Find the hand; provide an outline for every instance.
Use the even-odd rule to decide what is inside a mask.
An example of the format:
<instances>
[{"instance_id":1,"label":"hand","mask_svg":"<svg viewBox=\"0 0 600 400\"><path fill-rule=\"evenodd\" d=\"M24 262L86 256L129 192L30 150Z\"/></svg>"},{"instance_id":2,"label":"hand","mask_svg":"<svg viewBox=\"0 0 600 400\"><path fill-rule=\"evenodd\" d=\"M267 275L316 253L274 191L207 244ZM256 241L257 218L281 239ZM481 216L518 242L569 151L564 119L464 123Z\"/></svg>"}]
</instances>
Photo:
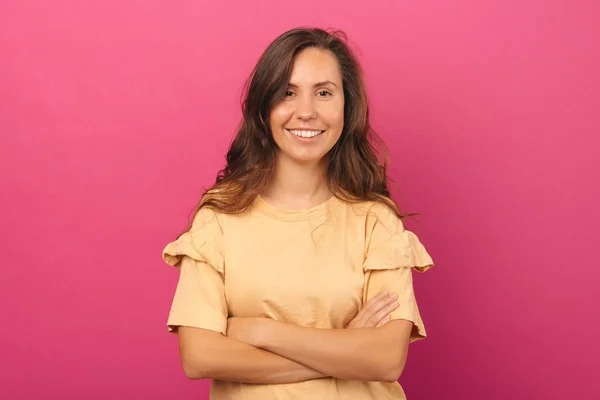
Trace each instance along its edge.
<instances>
[{"instance_id":1,"label":"hand","mask_svg":"<svg viewBox=\"0 0 600 400\"><path fill-rule=\"evenodd\" d=\"M354 318L350 322L346 328L369 328L374 327L376 328L384 325L391 320L391 316L390 315L398 306L397 300L398 296L397 294L388 294L388 291L383 291L374 297L365 304Z\"/></svg>"},{"instance_id":2,"label":"hand","mask_svg":"<svg viewBox=\"0 0 600 400\"><path fill-rule=\"evenodd\" d=\"M227 337L246 343L253 346L258 347L261 338L267 325L271 320L267 318L253 317L232 317L228 319L227 328Z\"/></svg>"}]
</instances>

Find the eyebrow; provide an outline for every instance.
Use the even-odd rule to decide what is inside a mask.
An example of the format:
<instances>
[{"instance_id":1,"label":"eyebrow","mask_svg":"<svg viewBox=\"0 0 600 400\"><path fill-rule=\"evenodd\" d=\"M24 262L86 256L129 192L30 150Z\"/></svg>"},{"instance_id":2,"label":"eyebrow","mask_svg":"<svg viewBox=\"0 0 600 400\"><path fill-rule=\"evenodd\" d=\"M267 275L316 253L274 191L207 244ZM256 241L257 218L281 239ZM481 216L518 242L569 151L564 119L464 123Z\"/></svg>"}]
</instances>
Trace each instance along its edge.
<instances>
[{"instance_id":1,"label":"eyebrow","mask_svg":"<svg viewBox=\"0 0 600 400\"><path fill-rule=\"evenodd\" d=\"M333 86L337 88L338 86L338 85L331 81L327 80L325 81L319 82L314 84L313 87L316 87L328 85L328 84ZM299 87L295 84L290 82L288 85L290 87L296 88Z\"/></svg>"}]
</instances>

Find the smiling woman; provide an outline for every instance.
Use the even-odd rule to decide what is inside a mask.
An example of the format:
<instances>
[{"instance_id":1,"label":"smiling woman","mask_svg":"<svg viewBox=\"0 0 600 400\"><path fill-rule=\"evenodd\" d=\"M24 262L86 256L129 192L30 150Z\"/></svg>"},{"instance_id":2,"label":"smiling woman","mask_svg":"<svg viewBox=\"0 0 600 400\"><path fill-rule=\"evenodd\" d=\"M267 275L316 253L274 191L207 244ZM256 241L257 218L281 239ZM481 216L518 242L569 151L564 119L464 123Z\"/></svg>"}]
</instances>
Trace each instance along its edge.
<instances>
[{"instance_id":1,"label":"smiling woman","mask_svg":"<svg viewBox=\"0 0 600 400\"><path fill-rule=\"evenodd\" d=\"M434 263L415 234L404 229L401 212L390 198L385 165L380 163L373 143L377 138L369 125L367 99L360 67L341 33L314 29L294 29L278 37L261 57L248 82L242 122L227 154L227 166L218 173L215 185L204 194L190 227L163 251L164 260L181 271L167 324L170 331L178 334L182 364L187 376L194 379L212 378L211 399L405 399L404 393L397 381L405 365L409 343L427 336L412 287L412 270L425 271Z\"/></svg>"}]
</instances>

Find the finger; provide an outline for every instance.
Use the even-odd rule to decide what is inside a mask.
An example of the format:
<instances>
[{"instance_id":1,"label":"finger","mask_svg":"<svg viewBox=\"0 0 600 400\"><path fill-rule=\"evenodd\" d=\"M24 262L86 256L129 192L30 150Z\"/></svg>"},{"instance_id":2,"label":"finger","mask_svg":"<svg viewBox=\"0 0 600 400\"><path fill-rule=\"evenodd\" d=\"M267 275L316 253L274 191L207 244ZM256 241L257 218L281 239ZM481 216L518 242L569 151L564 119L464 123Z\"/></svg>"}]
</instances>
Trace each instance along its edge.
<instances>
[{"instance_id":1,"label":"finger","mask_svg":"<svg viewBox=\"0 0 600 400\"><path fill-rule=\"evenodd\" d=\"M365 307L375 304L382 300L383 300L389 296L389 292L388 290L384 290L379 293L371 299L365 304Z\"/></svg>"},{"instance_id":2,"label":"finger","mask_svg":"<svg viewBox=\"0 0 600 400\"><path fill-rule=\"evenodd\" d=\"M373 315L371 319L371 324L376 325L387 316L392 312L399 306L398 302L395 302L388 305Z\"/></svg>"},{"instance_id":3,"label":"finger","mask_svg":"<svg viewBox=\"0 0 600 400\"><path fill-rule=\"evenodd\" d=\"M384 309L389 305L395 302L398 297L398 295L394 293L393 293L380 299L375 303L367 310L365 310L365 312L369 317L370 318L375 314L380 311Z\"/></svg>"},{"instance_id":4,"label":"finger","mask_svg":"<svg viewBox=\"0 0 600 400\"><path fill-rule=\"evenodd\" d=\"M380 322L378 318L376 321L373 317L376 313L385 308L389 303L394 301L399 296L394 293L390 294L388 290L384 290L376 295L366 303L364 305L359 311L355 317L347 327L362 326L374 326L376 322Z\"/></svg>"},{"instance_id":5,"label":"finger","mask_svg":"<svg viewBox=\"0 0 600 400\"><path fill-rule=\"evenodd\" d=\"M351 328L358 325L358 326L362 325L364 319L365 321L368 320L377 309L371 310L379 301L386 298L389 294L388 290L383 290L376 295L362 306L354 318L350 322L347 327Z\"/></svg>"},{"instance_id":6,"label":"finger","mask_svg":"<svg viewBox=\"0 0 600 400\"><path fill-rule=\"evenodd\" d=\"M379 322L375 327L377 328L382 326L389 322L391 319L391 315L388 315Z\"/></svg>"},{"instance_id":7,"label":"finger","mask_svg":"<svg viewBox=\"0 0 600 400\"><path fill-rule=\"evenodd\" d=\"M379 307L377 306L381 304L381 302L385 303L388 298L390 294L387 290L381 292L368 301L363 307L363 310L367 311Z\"/></svg>"}]
</instances>

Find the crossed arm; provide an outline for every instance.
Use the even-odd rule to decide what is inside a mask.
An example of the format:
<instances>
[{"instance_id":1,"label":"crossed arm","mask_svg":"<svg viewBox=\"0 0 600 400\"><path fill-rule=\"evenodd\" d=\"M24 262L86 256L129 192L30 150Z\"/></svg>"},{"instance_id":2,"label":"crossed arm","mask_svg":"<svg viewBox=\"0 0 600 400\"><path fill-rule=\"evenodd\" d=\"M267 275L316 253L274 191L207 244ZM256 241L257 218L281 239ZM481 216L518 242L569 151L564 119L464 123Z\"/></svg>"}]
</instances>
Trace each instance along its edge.
<instances>
[{"instance_id":1,"label":"crossed arm","mask_svg":"<svg viewBox=\"0 0 600 400\"><path fill-rule=\"evenodd\" d=\"M341 329L325 329L307 328L268 319L243 318L238 320L231 318L232 331L228 330L228 335L254 346L295 361L326 375L346 380L379 381L394 382L398 380L405 364L412 323L405 320L395 320L379 328Z\"/></svg>"},{"instance_id":2,"label":"crossed arm","mask_svg":"<svg viewBox=\"0 0 600 400\"><path fill-rule=\"evenodd\" d=\"M302 327L264 318L229 318L227 336L209 330L187 327L179 327L180 354L185 374L192 379L208 378L249 383L269 384L297 382L330 376L346 380L380 381L393 382L398 379L405 365L413 322L405 320L395 320L388 323L385 318L392 310L387 297L378 296L367 303L347 329L322 329Z\"/></svg>"}]
</instances>

